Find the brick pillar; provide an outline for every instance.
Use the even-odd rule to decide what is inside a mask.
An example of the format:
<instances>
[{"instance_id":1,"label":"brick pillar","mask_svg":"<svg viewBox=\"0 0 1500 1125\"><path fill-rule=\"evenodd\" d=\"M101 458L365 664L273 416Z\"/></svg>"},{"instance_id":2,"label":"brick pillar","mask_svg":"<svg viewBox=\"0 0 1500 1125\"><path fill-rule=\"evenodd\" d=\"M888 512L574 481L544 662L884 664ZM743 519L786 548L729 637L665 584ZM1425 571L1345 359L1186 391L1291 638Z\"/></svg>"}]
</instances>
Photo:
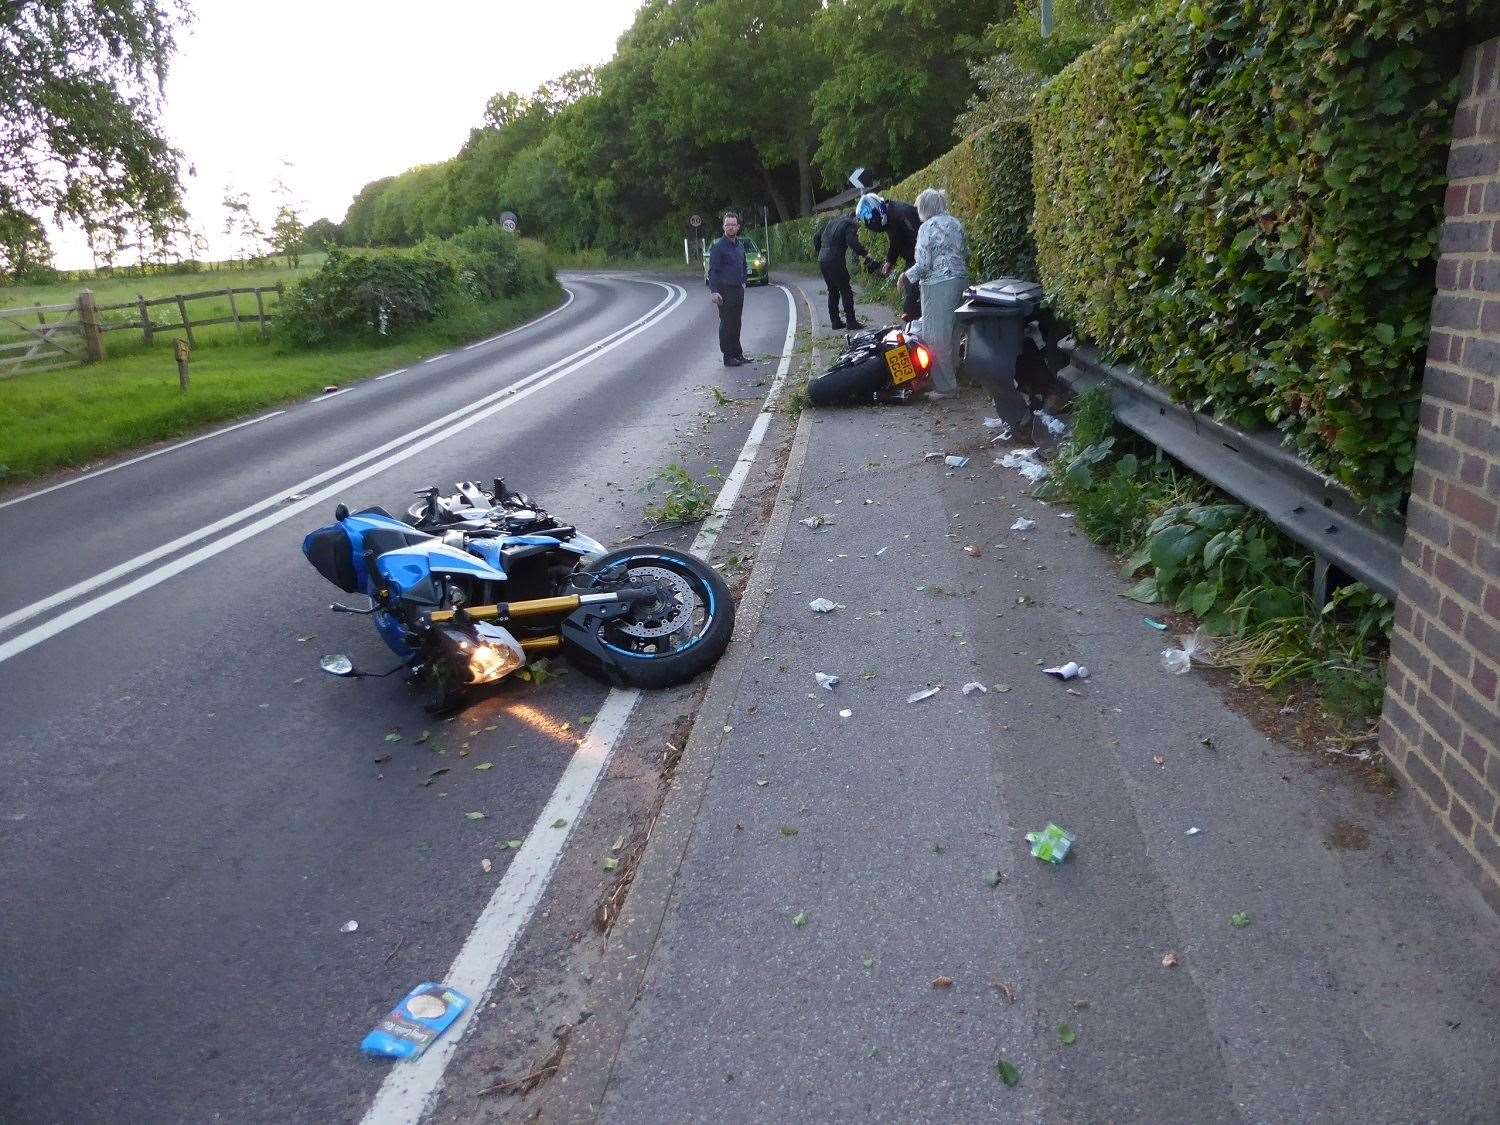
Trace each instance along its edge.
<instances>
[{"instance_id":1,"label":"brick pillar","mask_svg":"<svg viewBox=\"0 0 1500 1125\"><path fill-rule=\"evenodd\" d=\"M1448 170L1450 178L1422 398L1420 428L1381 732L1381 748L1435 821L1438 841L1475 882L1491 907L1500 912L1500 539L1500 41L1498 37L1469 48L1464 59Z\"/></svg>"}]
</instances>

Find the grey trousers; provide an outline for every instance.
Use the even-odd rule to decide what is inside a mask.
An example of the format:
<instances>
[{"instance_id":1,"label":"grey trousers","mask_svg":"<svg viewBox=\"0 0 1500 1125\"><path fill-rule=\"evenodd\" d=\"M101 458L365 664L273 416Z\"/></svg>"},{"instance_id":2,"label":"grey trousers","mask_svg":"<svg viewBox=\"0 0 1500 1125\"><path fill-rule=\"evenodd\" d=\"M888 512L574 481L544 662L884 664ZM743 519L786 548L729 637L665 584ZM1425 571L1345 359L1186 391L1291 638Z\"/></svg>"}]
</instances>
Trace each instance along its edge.
<instances>
[{"instance_id":1,"label":"grey trousers","mask_svg":"<svg viewBox=\"0 0 1500 1125\"><path fill-rule=\"evenodd\" d=\"M933 391L953 394L957 389L957 373L959 326L954 313L968 282L966 275L925 280L921 281L922 337L933 355Z\"/></svg>"}]
</instances>

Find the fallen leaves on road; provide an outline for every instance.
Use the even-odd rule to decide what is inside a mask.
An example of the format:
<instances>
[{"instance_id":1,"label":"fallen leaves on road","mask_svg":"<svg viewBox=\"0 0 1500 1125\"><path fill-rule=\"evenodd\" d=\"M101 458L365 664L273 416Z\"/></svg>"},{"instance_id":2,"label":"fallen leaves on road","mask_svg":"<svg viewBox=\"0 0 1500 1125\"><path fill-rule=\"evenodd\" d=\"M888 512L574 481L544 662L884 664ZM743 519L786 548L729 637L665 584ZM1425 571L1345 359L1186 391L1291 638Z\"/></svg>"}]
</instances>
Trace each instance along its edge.
<instances>
[{"instance_id":1,"label":"fallen leaves on road","mask_svg":"<svg viewBox=\"0 0 1500 1125\"><path fill-rule=\"evenodd\" d=\"M467 820L476 821L487 819L488 814L481 811L472 811L464 813Z\"/></svg>"},{"instance_id":2,"label":"fallen leaves on road","mask_svg":"<svg viewBox=\"0 0 1500 1125\"><path fill-rule=\"evenodd\" d=\"M414 744L419 745L423 744L429 741L430 737L430 731L425 729L414 740Z\"/></svg>"},{"instance_id":3,"label":"fallen leaves on road","mask_svg":"<svg viewBox=\"0 0 1500 1125\"><path fill-rule=\"evenodd\" d=\"M519 839L512 839L504 842L503 847L509 850L517 850L522 846L523 841Z\"/></svg>"},{"instance_id":4,"label":"fallen leaves on road","mask_svg":"<svg viewBox=\"0 0 1500 1125\"><path fill-rule=\"evenodd\" d=\"M618 870L619 862L617 858L610 856L606 856L601 861L602 869L607 872L612 872Z\"/></svg>"},{"instance_id":5,"label":"fallen leaves on road","mask_svg":"<svg viewBox=\"0 0 1500 1125\"><path fill-rule=\"evenodd\" d=\"M792 837L798 834L798 828L784 825L779 828L779 834L784 838Z\"/></svg>"},{"instance_id":6,"label":"fallen leaves on road","mask_svg":"<svg viewBox=\"0 0 1500 1125\"><path fill-rule=\"evenodd\" d=\"M560 829L566 827L569 823L566 818L559 817L550 825L554 829Z\"/></svg>"},{"instance_id":7,"label":"fallen leaves on road","mask_svg":"<svg viewBox=\"0 0 1500 1125\"><path fill-rule=\"evenodd\" d=\"M1251 921L1251 915L1247 912L1236 912L1230 916L1230 924L1235 928L1244 928L1250 925Z\"/></svg>"},{"instance_id":8,"label":"fallen leaves on road","mask_svg":"<svg viewBox=\"0 0 1500 1125\"><path fill-rule=\"evenodd\" d=\"M390 732L383 737L386 742L398 742L402 740L402 736L398 733Z\"/></svg>"},{"instance_id":9,"label":"fallen leaves on road","mask_svg":"<svg viewBox=\"0 0 1500 1125\"><path fill-rule=\"evenodd\" d=\"M494 764L491 762L483 762L475 765L474 768L477 771L486 771L492 769Z\"/></svg>"},{"instance_id":10,"label":"fallen leaves on road","mask_svg":"<svg viewBox=\"0 0 1500 1125\"><path fill-rule=\"evenodd\" d=\"M987 885L992 888L997 887L1007 881L1007 875L999 869L993 869L986 872L984 876L984 880Z\"/></svg>"},{"instance_id":11,"label":"fallen leaves on road","mask_svg":"<svg viewBox=\"0 0 1500 1125\"><path fill-rule=\"evenodd\" d=\"M1063 1045L1070 1046L1076 1043L1076 1034L1070 1026L1066 1024L1060 1024L1057 1028L1057 1035L1059 1040Z\"/></svg>"},{"instance_id":12,"label":"fallen leaves on road","mask_svg":"<svg viewBox=\"0 0 1500 1125\"><path fill-rule=\"evenodd\" d=\"M1180 961L1178 954L1174 951L1168 951L1161 959L1161 963L1162 967L1170 969L1179 967Z\"/></svg>"},{"instance_id":13,"label":"fallen leaves on road","mask_svg":"<svg viewBox=\"0 0 1500 1125\"><path fill-rule=\"evenodd\" d=\"M791 919L791 923L794 928L802 928L808 921L808 914L804 911L800 911Z\"/></svg>"},{"instance_id":14,"label":"fallen leaves on road","mask_svg":"<svg viewBox=\"0 0 1500 1125\"><path fill-rule=\"evenodd\" d=\"M1020 1081L1020 1074L1017 1068L1005 1059L1001 1058L997 1062L996 1067L999 1077L1007 1087L1016 1087Z\"/></svg>"},{"instance_id":15,"label":"fallen leaves on road","mask_svg":"<svg viewBox=\"0 0 1500 1125\"><path fill-rule=\"evenodd\" d=\"M947 989L952 987L954 983L952 978L945 976L938 976L931 981L932 987L936 989Z\"/></svg>"},{"instance_id":16,"label":"fallen leaves on road","mask_svg":"<svg viewBox=\"0 0 1500 1125\"><path fill-rule=\"evenodd\" d=\"M1015 986L1008 982L997 982L992 985L1000 995L1005 999L1008 1004L1015 1004L1017 997Z\"/></svg>"},{"instance_id":17,"label":"fallen leaves on road","mask_svg":"<svg viewBox=\"0 0 1500 1125\"><path fill-rule=\"evenodd\" d=\"M426 779L420 783L424 787L429 787L435 782L437 778L449 772L449 767L442 767L432 771Z\"/></svg>"},{"instance_id":18,"label":"fallen leaves on road","mask_svg":"<svg viewBox=\"0 0 1500 1125\"><path fill-rule=\"evenodd\" d=\"M862 964L865 969L872 969L875 963L873 956L867 956L862 959Z\"/></svg>"}]
</instances>

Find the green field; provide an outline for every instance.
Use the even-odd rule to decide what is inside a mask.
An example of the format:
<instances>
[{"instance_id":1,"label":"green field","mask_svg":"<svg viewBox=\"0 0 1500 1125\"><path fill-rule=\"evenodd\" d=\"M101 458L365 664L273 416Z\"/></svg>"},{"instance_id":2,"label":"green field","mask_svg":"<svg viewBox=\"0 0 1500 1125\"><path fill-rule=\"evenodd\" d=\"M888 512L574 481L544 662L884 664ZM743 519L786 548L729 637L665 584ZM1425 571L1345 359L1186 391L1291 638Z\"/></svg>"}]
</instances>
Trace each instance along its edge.
<instances>
[{"instance_id":1,"label":"green field","mask_svg":"<svg viewBox=\"0 0 1500 1125\"><path fill-rule=\"evenodd\" d=\"M145 348L138 332L108 334L108 359L96 365L70 367L0 379L0 488L63 468L83 467L106 456L175 437L315 393L332 384L345 385L514 326L557 304L563 293L554 283L543 293L467 307L426 328L385 344L352 343L301 351L254 339L253 325L238 342L231 326L202 330L191 360L189 392L180 394L170 332L157 336L155 347ZM252 271L131 279L122 283L129 291L171 293L220 285L272 284L290 271ZM57 303L58 286L0 289L0 302L24 290L29 302ZM101 283L94 292L108 292Z\"/></svg>"}]
</instances>

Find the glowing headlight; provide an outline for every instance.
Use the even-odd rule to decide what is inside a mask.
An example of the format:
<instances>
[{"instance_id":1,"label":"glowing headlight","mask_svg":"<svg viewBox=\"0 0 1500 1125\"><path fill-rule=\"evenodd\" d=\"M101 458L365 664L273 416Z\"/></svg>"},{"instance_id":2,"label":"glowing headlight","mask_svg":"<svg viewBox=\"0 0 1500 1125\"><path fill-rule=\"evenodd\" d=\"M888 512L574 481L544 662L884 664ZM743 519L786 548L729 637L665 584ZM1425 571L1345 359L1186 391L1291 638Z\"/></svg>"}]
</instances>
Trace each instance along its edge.
<instances>
[{"instance_id":1,"label":"glowing headlight","mask_svg":"<svg viewBox=\"0 0 1500 1125\"><path fill-rule=\"evenodd\" d=\"M478 684L495 682L521 667L521 658L511 648L481 643L473 648L469 657L469 670L471 683Z\"/></svg>"}]
</instances>

